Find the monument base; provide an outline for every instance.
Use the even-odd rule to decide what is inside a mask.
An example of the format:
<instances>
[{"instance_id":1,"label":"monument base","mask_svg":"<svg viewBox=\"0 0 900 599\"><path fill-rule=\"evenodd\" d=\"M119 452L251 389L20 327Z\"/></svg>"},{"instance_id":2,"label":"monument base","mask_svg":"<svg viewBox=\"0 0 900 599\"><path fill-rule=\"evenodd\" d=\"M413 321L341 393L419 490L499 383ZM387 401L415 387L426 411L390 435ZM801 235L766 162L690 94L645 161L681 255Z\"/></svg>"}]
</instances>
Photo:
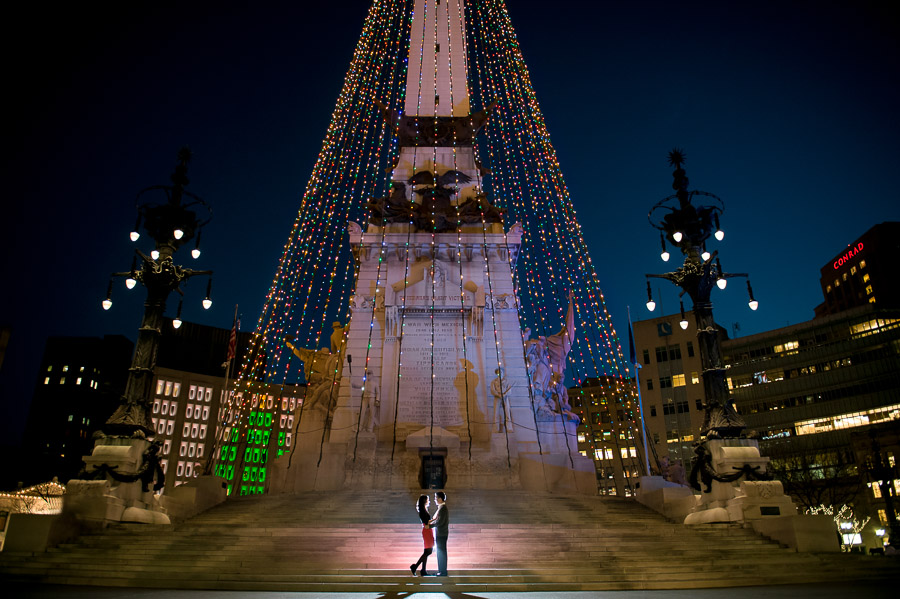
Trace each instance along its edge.
<instances>
[{"instance_id":1,"label":"monument base","mask_svg":"<svg viewBox=\"0 0 900 599\"><path fill-rule=\"evenodd\" d=\"M154 475L152 458L155 454L149 441L142 437L100 436L96 440L92 455L84 457L85 473L94 477L86 480L69 480L63 506L63 513L73 516L82 521L104 525L110 522L129 522L167 524L171 522L166 509L160 504L158 495L146 489L153 485Z\"/></svg>"}]
</instances>

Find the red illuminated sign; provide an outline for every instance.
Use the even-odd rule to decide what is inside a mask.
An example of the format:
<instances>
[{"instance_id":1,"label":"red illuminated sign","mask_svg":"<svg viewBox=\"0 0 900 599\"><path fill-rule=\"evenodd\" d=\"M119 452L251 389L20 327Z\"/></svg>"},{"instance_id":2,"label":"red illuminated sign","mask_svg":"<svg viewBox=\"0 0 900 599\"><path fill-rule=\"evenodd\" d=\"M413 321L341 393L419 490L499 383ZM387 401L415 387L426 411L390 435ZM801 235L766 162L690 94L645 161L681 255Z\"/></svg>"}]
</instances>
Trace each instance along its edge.
<instances>
[{"instance_id":1,"label":"red illuminated sign","mask_svg":"<svg viewBox=\"0 0 900 599\"><path fill-rule=\"evenodd\" d=\"M838 258L833 264L833 268L836 270L846 263L852 258L854 257L863 250L863 243L859 242L857 245L850 248L847 253Z\"/></svg>"}]
</instances>

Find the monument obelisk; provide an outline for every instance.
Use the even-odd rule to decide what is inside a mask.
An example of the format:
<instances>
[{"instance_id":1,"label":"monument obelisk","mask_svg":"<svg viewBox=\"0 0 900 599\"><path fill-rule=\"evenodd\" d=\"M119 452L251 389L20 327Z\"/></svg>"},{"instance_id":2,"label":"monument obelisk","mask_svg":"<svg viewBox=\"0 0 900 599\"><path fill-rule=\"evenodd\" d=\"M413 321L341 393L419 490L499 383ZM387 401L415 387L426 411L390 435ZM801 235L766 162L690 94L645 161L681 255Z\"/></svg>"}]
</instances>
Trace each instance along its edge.
<instances>
[{"instance_id":1,"label":"monument obelisk","mask_svg":"<svg viewBox=\"0 0 900 599\"><path fill-rule=\"evenodd\" d=\"M331 354L315 359L310 349L304 360L307 370L318 376L299 419L293 455L274 462L268 488L273 493L344 488L520 488L544 492L596 494L594 463L579 454L574 433L577 419L569 410L565 389L565 360L574 335L571 298L559 335L529 340L521 328L512 272L522 240L522 226L507 224L481 184L489 173L476 159L477 131L490 124L491 105L471 113L467 84L465 17L461 3L416 0L412 19L404 110L398 115L373 98L398 139L399 151L391 172L389 196L371 200L368 223L348 223L350 244L358 267L349 325L343 330L336 325Z\"/></svg>"}]
</instances>

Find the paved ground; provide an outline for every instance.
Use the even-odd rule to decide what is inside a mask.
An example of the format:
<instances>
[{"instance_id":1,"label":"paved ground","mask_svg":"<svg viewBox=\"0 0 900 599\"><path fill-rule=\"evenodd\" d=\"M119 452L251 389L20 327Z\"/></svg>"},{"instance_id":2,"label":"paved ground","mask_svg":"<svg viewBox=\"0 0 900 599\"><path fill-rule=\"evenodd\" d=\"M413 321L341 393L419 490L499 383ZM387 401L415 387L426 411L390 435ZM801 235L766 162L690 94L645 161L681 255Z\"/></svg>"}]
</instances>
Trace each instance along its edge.
<instances>
[{"instance_id":1,"label":"paved ground","mask_svg":"<svg viewBox=\"0 0 900 599\"><path fill-rule=\"evenodd\" d=\"M211 591L156 590L148 589L119 589L48 585L7 585L0 583L0 587L5 597L28 599L54 599L58 597L66 599L316 599L721 599L724 595L731 599L845 599L859 597L866 599L894 599L897 595L896 586L882 583L772 586L766 587L748 587L721 589L695 589L660 591L631 591L511 593L492 592L480 593L405 593L401 592L341 593Z\"/></svg>"}]
</instances>

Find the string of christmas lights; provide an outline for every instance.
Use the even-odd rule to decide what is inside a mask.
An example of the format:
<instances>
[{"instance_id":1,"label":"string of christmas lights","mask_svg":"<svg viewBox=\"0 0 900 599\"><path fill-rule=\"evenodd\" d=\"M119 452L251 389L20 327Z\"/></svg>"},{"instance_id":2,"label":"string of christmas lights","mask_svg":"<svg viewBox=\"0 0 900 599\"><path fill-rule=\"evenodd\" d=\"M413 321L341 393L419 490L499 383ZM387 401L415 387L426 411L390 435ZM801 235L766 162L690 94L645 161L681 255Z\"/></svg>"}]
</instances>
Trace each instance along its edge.
<instances>
[{"instance_id":1,"label":"string of christmas lights","mask_svg":"<svg viewBox=\"0 0 900 599\"><path fill-rule=\"evenodd\" d=\"M388 170L399 157L396 131L386 124L373 100L379 99L391 112L404 113L409 60L418 61L417 115L423 112L424 52L409 58L410 36L421 36L420 49L426 47L428 11L438 9L425 3L424 15L414 15L413 0L375 0L368 13L322 145L265 300L253 340L242 361L221 454L246 484L239 492L260 492L264 485L243 476L243 447L260 428L258 417L251 423L251 415L274 386L302 383L305 370L284 342L291 335L295 347L318 348L331 320L347 322L349 299L356 292L356 269L346 234L347 222L366 222L366 201L393 189ZM463 57L468 74L465 91L473 107L495 103L489 122L477 137L476 156L486 156L493 174L485 181L478 177L478 186L492 198L494 204L507 210L506 224L521 222L525 233L512 279L521 326L544 336L558 331L564 319L567 292L576 290L576 338L567 361L568 384L583 385L591 378L608 377L615 382L602 392L629 417L634 414L627 362L615 331L542 114L506 6L502 0L457 0L459 18L464 21ZM398 341L398 380L381 382L382 386L395 383L399 398L411 249L407 238ZM434 294L436 249L433 226L431 246L432 322L436 308ZM460 268L460 315L465 324L461 244L458 236L457 260ZM483 251L488 271L487 225L482 211ZM495 314L491 309L498 368L501 364ZM628 419L626 436L635 440L634 417ZM411 173L430 167L417 164L419 152L415 152ZM432 85L437 89L438 62L435 54ZM371 333L365 359L364 386L372 342ZM463 358L468 369L465 330L463 326ZM434 116L445 100L434 97ZM434 380L434 339L429 356ZM396 446L398 398L393 421ZM455 104L451 69L450 108ZM380 261L375 294L382 286ZM369 327L373 330L375 305L373 301ZM384 233L381 229L381 260L384 256ZM466 404L468 409L468 373L466 369ZM451 12L445 8L448 31ZM433 35L439 34L436 17Z\"/></svg>"}]
</instances>

